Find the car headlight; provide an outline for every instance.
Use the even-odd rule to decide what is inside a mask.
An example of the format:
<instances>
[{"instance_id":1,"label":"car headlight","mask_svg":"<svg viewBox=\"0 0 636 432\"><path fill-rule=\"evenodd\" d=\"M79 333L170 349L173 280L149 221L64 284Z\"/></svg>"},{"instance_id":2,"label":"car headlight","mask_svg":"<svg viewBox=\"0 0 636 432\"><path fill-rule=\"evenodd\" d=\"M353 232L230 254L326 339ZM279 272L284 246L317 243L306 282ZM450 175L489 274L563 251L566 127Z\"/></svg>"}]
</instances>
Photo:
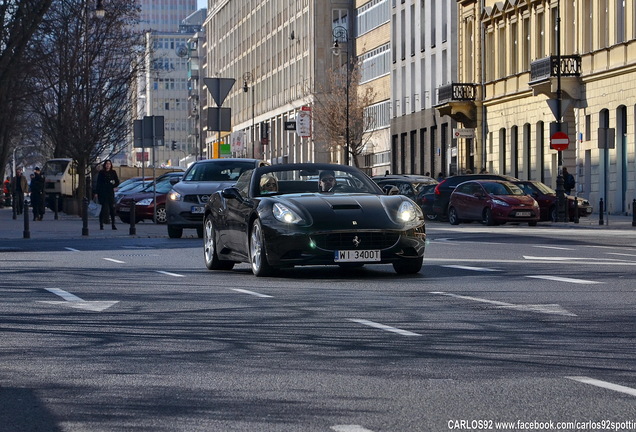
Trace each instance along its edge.
<instances>
[{"instance_id":1,"label":"car headlight","mask_svg":"<svg viewBox=\"0 0 636 432\"><path fill-rule=\"evenodd\" d=\"M511 206L508 203L502 200L498 199L494 199L491 201L495 204L506 207L507 206Z\"/></svg>"},{"instance_id":2,"label":"car headlight","mask_svg":"<svg viewBox=\"0 0 636 432\"><path fill-rule=\"evenodd\" d=\"M403 201L400 206L398 210L398 219L404 222L410 222L418 219L424 216L420 208L416 205L409 201Z\"/></svg>"},{"instance_id":3,"label":"car headlight","mask_svg":"<svg viewBox=\"0 0 636 432\"><path fill-rule=\"evenodd\" d=\"M302 218L295 212L284 205L276 202L273 206L272 211L275 218L280 221L285 223L296 224L302 222Z\"/></svg>"},{"instance_id":4,"label":"car headlight","mask_svg":"<svg viewBox=\"0 0 636 432\"><path fill-rule=\"evenodd\" d=\"M175 191L171 191L168 196L169 199L173 201L181 201L182 196L181 195L181 194Z\"/></svg>"},{"instance_id":5,"label":"car headlight","mask_svg":"<svg viewBox=\"0 0 636 432\"><path fill-rule=\"evenodd\" d=\"M147 198L135 203L137 204L135 205L146 206L147 206L153 203L153 199L151 198Z\"/></svg>"}]
</instances>

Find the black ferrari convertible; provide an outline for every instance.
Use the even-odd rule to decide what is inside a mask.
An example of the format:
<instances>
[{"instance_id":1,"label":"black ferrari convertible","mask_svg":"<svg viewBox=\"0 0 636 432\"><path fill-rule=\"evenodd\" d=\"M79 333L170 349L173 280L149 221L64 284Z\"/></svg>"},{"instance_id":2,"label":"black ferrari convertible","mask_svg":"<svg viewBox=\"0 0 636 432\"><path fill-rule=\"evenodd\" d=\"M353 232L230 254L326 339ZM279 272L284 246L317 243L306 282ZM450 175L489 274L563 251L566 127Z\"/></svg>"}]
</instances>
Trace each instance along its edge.
<instances>
[{"instance_id":1,"label":"black ferrari convertible","mask_svg":"<svg viewBox=\"0 0 636 432\"><path fill-rule=\"evenodd\" d=\"M403 195L388 195L364 173L352 166L307 163L303 164L281 164L256 168L242 173L234 186L212 194L204 213L204 259L209 270L229 270L238 262L249 262L256 277L270 275L278 268L300 265L338 265L342 267L359 267L369 263L391 263L398 274L418 273L422 267L426 236L423 213L417 204Z\"/></svg>"}]
</instances>

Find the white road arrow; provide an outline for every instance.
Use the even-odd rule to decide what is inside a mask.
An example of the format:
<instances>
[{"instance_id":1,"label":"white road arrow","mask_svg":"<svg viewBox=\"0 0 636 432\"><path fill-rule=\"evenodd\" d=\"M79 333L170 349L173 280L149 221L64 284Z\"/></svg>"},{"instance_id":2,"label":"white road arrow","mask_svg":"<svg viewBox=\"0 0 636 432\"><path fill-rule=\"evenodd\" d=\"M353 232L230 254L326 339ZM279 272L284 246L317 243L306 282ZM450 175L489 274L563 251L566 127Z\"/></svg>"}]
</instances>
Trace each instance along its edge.
<instances>
[{"instance_id":1,"label":"white road arrow","mask_svg":"<svg viewBox=\"0 0 636 432\"><path fill-rule=\"evenodd\" d=\"M101 312L119 302L117 301L86 301L70 293L58 288L46 288L46 290L63 298L65 301L39 301L43 303L58 305L62 305L74 308L98 312Z\"/></svg>"}]
</instances>

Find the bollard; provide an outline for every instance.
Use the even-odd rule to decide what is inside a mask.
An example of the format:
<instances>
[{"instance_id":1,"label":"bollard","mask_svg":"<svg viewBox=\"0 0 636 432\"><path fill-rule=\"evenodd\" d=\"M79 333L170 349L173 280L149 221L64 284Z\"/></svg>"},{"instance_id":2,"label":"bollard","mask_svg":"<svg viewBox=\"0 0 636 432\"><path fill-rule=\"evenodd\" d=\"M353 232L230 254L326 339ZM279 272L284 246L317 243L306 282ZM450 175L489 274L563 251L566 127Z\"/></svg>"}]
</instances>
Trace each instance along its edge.
<instances>
[{"instance_id":1,"label":"bollard","mask_svg":"<svg viewBox=\"0 0 636 432\"><path fill-rule=\"evenodd\" d=\"M129 235L136 235L136 225L135 227L136 220L136 216L135 211L136 213L136 202L134 199L131 201L130 216L130 220Z\"/></svg>"},{"instance_id":2,"label":"bollard","mask_svg":"<svg viewBox=\"0 0 636 432\"><path fill-rule=\"evenodd\" d=\"M578 200L578 196L575 196L574 199L574 212L573 219L574 223L578 224L579 222L579 217Z\"/></svg>"},{"instance_id":3,"label":"bollard","mask_svg":"<svg viewBox=\"0 0 636 432\"><path fill-rule=\"evenodd\" d=\"M603 215L604 211L604 203L603 198L600 199L599 208L599 225L604 225Z\"/></svg>"},{"instance_id":4,"label":"bollard","mask_svg":"<svg viewBox=\"0 0 636 432\"><path fill-rule=\"evenodd\" d=\"M635 227L636 227L636 208L635 210L636 203L636 199L633 199L632 206L632 217L633 215L632 222L632 226Z\"/></svg>"},{"instance_id":5,"label":"bollard","mask_svg":"<svg viewBox=\"0 0 636 432\"><path fill-rule=\"evenodd\" d=\"M12 198L12 216L13 220L16 220L17 218L16 201L16 196L15 194Z\"/></svg>"},{"instance_id":6,"label":"bollard","mask_svg":"<svg viewBox=\"0 0 636 432\"><path fill-rule=\"evenodd\" d=\"M24 225L23 238L27 239L30 238L29 219L28 202L26 199L24 202L23 212L24 218Z\"/></svg>"},{"instance_id":7,"label":"bollard","mask_svg":"<svg viewBox=\"0 0 636 432\"><path fill-rule=\"evenodd\" d=\"M89 235L88 222L88 206L89 200L85 196L82 200L82 219L83 223L82 232L82 236L87 236Z\"/></svg>"},{"instance_id":8,"label":"bollard","mask_svg":"<svg viewBox=\"0 0 636 432\"><path fill-rule=\"evenodd\" d=\"M57 194L55 194L54 199L54 220L58 220L58 213L59 199L59 195Z\"/></svg>"}]
</instances>

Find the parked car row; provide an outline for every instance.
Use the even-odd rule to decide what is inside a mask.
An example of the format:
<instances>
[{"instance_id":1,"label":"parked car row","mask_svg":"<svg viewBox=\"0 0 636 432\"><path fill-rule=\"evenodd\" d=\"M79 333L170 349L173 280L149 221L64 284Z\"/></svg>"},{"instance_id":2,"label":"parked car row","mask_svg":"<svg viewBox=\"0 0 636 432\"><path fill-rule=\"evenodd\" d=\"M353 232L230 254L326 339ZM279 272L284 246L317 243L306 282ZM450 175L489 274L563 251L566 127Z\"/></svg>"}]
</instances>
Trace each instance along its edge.
<instances>
[{"instance_id":1,"label":"parked car row","mask_svg":"<svg viewBox=\"0 0 636 432\"><path fill-rule=\"evenodd\" d=\"M526 222L533 226L539 221L557 221L557 192L539 181L522 181L513 177L493 174L468 174L449 177L440 182L430 177L413 175L389 175L372 177L374 181L386 191L395 186L398 192L414 200L421 208L428 220L444 219L455 225L463 221L476 220L490 225L511 222ZM594 210L587 199L566 195L567 203L567 214L570 221L574 220L577 212L579 218L589 216ZM534 206L533 201L538 205L538 209Z\"/></svg>"}]
</instances>

